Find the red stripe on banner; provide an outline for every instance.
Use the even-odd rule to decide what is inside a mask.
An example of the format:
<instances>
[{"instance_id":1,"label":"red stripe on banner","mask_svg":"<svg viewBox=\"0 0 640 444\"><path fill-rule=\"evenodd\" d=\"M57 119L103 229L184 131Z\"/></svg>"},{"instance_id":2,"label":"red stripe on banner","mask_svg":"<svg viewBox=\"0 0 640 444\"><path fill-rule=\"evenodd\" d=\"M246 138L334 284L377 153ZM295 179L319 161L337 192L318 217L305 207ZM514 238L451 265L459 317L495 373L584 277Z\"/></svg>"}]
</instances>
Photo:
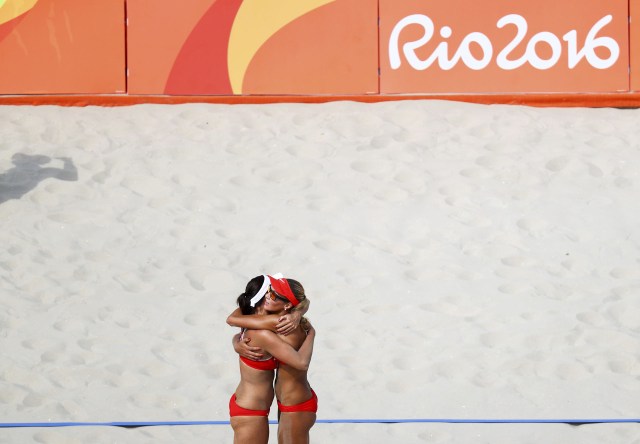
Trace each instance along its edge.
<instances>
[{"instance_id":1,"label":"red stripe on banner","mask_svg":"<svg viewBox=\"0 0 640 444\"><path fill-rule=\"evenodd\" d=\"M229 76L227 59L230 34L234 20L243 0L219 0L213 4L203 16L187 39L175 61L165 87L165 94L181 94L185 95L200 94L232 94Z\"/></svg>"}]
</instances>

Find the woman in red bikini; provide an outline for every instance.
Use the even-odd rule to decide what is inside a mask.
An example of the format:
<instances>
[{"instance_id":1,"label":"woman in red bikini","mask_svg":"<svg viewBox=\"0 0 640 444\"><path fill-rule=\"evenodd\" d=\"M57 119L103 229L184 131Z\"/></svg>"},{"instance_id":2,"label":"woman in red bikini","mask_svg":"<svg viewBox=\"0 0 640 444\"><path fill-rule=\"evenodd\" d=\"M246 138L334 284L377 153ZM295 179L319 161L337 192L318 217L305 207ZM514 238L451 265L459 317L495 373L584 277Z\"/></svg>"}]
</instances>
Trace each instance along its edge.
<instances>
[{"instance_id":1,"label":"woman in red bikini","mask_svg":"<svg viewBox=\"0 0 640 444\"><path fill-rule=\"evenodd\" d=\"M274 393L273 385L274 371L280 361L286 362L293 368L304 371L308 368L312 352L315 333L312 327L302 343L296 350L275 333L269 330L246 330L255 326L255 318L261 318L259 324L263 326L267 323L274 328L282 317L278 315L263 316L285 302L274 300L278 298L272 293L268 294L270 279L266 276L259 276L248 282L245 292L238 297L239 313L258 316L247 316L241 336L264 351L265 356L257 360L240 357L240 368L241 380L229 403L231 425L234 431L234 444L267 444L269 435L268 416ZM279 324L291 324L290 318L285 318ZM233 321L233 314L229 317L228 322Z\"/></svg>"},{"instance_id":2,"label":"woman in red bikini","mask_svg":"<svg viewBox=\"0 0 640 444\"><path fill-rule=\"evenodd\" d=\"M309 431L315 422L318 402L318 398L310 386L307 377L308 366L300 366L293 362L278 358L280 361L275 386L275 391L278 402L279 414L278 443L283 444L305 444L309 442ZM265 302L265 311L278 315L270 320L271 325L262 328L276 329L273 324L284 315L292 311L292 315L302 307L306 310L308 303L303 287L299 282L292 279L277 279L272 277L270 281L271 285L267 292L267 298ZM292 332L285 336L280 335L281 340L302 353L308 343L309 337L316 336L312 328L307 329L308 322L304 319ZM242 326L254 321L251 316L233 315L227 321L233 325ZM235 346L237 352L243 352L247 348L245 342L241 342L239 346ZM251 346L259 347L264 349L261 344L251 339Z\"/></svg>"}]
</instances>

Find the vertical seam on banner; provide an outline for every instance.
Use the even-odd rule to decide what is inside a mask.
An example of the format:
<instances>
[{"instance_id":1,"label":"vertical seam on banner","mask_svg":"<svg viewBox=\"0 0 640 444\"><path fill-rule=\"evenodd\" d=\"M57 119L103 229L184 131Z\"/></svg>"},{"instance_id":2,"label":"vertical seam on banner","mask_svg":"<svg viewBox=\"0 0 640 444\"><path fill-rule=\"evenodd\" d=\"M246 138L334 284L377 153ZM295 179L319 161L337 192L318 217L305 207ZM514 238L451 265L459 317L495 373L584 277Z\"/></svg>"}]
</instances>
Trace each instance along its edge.
<instances>
[{"instance_id":1,"label":"vertical seam on banner","mask_svg":"<svg viewBox=\"0 0 640 444\"><path fill-rule=\"evenodd\" d=\"M377 94L380 95L381 93L381 46L382 48L381 41L381 36L380 27L381 23L380 10L380 0L377 0Z\"/></svg>"},{"instance_id":2,"label":"vertical seam on banner","mask_svg":"<svg viewBox=\"0 0 640 444\"><path fill-rule=\"evenodd\" d=\"M124 0L123 4L124 10L124 66L125 88L125 94L129 94L129 68L128 45L128 28L129 24L128 9L128 0Z\"/></svg>"},{"instance_id":3,"label":"vertical seam on banner","mask_svg":"<svg viewBox=\"0 0 640 444\"><path fill-rule=\"evenodd\" d=\"M632 25L631 4L632 0L627 0L627 25L628 29L627 38L627 52L628 60L627 64L628 70L627 75L628 85L627 92L632 92L632 77L633 73L632 60L632 44L633 46L632 37Z\"/></svg>"}]
</instances>

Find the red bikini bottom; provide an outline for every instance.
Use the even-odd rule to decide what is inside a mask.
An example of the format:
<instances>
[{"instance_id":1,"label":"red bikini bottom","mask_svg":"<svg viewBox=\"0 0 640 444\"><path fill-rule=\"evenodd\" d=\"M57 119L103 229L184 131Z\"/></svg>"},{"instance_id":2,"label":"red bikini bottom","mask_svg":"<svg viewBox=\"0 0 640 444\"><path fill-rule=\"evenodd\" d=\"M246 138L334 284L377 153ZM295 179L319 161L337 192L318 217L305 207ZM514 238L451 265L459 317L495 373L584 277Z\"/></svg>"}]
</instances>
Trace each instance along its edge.
<instances>
[{"instance_id":1,"label":"red bikini bottom","mask_svg":"<svg viewBox=\"0 0 640 444\"><path fill-rule=\"evenodd\" d=\"M312 397L308 400L301 403L289 406L282 405L278 400L278 407L281 412L317 412L318 406L318 399L316 393L311 389Z\"/></svg>"},{"instance_id":2,"label":"red bikini bottom","mask_svg":"<svg viewBox=\"0 0 640 444\"><path fill-rule=\"evenodd\" d=\"M229 404L230 417L239 416L268 416L270 410L253 410L244 408L237 405L236 400L236 396L237 395L233 394L230 399Z\"/></svg>"}]
</instances>

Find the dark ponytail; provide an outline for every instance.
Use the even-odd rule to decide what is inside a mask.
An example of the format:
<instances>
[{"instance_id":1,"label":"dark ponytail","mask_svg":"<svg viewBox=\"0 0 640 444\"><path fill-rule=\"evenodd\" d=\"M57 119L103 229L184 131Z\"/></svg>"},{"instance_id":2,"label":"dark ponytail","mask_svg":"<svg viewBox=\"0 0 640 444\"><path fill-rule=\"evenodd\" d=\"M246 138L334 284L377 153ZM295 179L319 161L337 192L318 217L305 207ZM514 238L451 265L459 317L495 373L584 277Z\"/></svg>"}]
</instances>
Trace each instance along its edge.
<instances>
[{"instance_id":1,"label":"dark ponytail","mask_svg":"<svg viewBox=\"0 0 640 444\"><path fill-rule=\"evenodd\" d=\"M262 286L265 278L261 275L253 278L246 284L245 292L239 295L237 299L237 304L241 310L243 315L247 315L254 314L256 307L251 307L250 303L251 299L255 296ZM255 305L259 305L265 300L263 299Z\"/></svg>"}]
</instances>

